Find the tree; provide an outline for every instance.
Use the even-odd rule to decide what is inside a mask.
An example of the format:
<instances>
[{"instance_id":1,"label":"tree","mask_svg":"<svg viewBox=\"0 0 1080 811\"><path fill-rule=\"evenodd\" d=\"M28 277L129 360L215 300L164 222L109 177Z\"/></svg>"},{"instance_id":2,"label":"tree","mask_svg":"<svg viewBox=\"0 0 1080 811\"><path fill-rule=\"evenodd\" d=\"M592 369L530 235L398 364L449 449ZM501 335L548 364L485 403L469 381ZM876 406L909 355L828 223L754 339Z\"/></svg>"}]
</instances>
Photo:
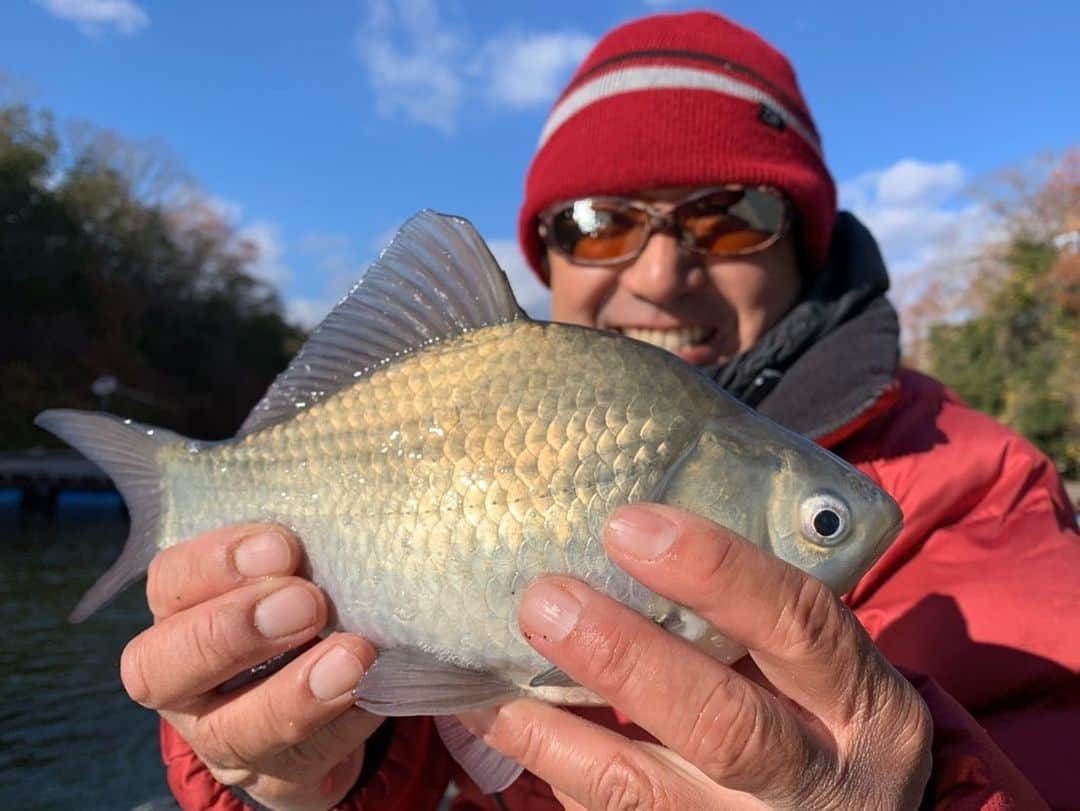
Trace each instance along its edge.
<instances>
[{"instance_id":1,"label":"tree","mask_svg":"<svg viewBox=\"0 0 1080 811\"><path fill-rule=\"evenodd\" d=\"M1076 251L1076 236L1080 223L1080 150L1072 151L1035 185L1031 173L1014 170L998 176L1000 192L988 200L988 206L997 216L1003 238L982 247L974 265L976 271L963 291L967 318L937 321L929 328L924 355L927 369L959 392L969 403L1009 424L1045 451L1067 477L1080 475L1080 373L1076 359L1080 356L1080 255Z\"/></svg>"},{"instance_id":2,"label":"tree","mask_svg":"<svg viewBox=\"0 0 1080 811\"><path fill-rule=\"evenodd\" d=\"M90 384L102 375L113 375L125 386L111 405L117 412L201 438L229 437L297 348L303 335L284 320L277 293L249 273L258 252L192 191L191 181L175 170L174 163L115 135L83 125L77 137L61 139L50 114L12 103L0 109L0 380L8 406L0 415L0 447L22 447L47 442L46 435L32 426L33 415L47 407L99 407Z\"/></svg>"}]
</instances>

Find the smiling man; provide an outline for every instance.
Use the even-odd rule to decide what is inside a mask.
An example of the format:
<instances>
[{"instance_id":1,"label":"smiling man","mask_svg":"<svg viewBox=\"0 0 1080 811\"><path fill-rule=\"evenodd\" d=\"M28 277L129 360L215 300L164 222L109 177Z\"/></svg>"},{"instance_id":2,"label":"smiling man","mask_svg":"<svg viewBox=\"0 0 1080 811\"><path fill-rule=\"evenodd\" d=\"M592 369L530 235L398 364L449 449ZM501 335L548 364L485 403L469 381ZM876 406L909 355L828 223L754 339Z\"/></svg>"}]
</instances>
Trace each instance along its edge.
<instances>
[{"instance_id":1,"label":"smiling man","mask_svg":"<svg viewBox=\"0 0 1080 811\"><path fill-rule=\"evenodd\" d=\"M670 350L689 363L713 372L750 348L797 300L801 287L795 243L790 233L792 214L788 200L780 190L765 186L728 185L695 189L644 190L634 197L600 196L551 204L538 216L537 233L544 239L548 252L540 266L550 279L554 320L611 330Z\"/></svg>"},{"instance_id":2,"label":"smiling man","mask_svg":"<svg viewBox=\"0 0 1080 811\"><path fill-rule=\"evenodd\" d=\"M715 14L655 16L620 27L601 40L555 104L530 170L519 224L522 246L536 273L551 286L554 319L618 332L674 351L753 407L846 457L893 495L905 511L906 528L880 561L844 598L717 525L669 507L636 504L616 510L602 537L609 556L640 582L692 610L751 651L734 669L717 662L570 577L542 577L523 596L518 621L527 641L562 671L615 706L573 711L525 700L461 717L470 732L529 770L493 800L457 770L426 717L384 722L353 707L350 690L376 655L369 642L341 633L317 642L286 667L244 691L220 695L214 688L250 664L313 640L328 618L324 595L301 577L298 541L279 528L237 527L212 532L162 553L150 569L148 589L157 622L125 650L123 676L131 696L159 710L170 783L185 808L237 809L255 803L275 809L435 809L451 776L461 786L455 809L881 808L1032 809L1076 804L1080 773L1066 758L1080 720L1080 639L1075 608L1080 598L1080 546L1068 501L1049 461L1013 433L963 405L938 382L898 367L898 318L885 297L889 278L871 234L851 216L836 212L835 189L812 118L786 58L756 35Z\"/></svg>"}]
</instances>

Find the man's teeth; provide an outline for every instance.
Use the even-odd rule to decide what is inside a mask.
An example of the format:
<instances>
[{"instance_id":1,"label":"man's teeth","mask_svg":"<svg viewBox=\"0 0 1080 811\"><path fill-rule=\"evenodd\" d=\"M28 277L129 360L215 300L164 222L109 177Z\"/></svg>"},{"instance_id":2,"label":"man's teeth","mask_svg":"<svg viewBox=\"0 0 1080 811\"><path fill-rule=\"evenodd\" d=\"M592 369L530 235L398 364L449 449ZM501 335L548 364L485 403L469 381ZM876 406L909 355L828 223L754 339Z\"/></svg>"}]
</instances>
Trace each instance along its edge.
<instances>
[{"instance_id":1,"label":"man's teeth","mask_svg":"<svg viewBox=\"0 0 1080 811\"><path fill-rule=\"evenodd\" d=\"M711 333L711 328L699 325L673 329L651 329L624 327L620 330L626 336L655 345L668 350L677 350L704 343Z\"/></svg>"}]
</instances>

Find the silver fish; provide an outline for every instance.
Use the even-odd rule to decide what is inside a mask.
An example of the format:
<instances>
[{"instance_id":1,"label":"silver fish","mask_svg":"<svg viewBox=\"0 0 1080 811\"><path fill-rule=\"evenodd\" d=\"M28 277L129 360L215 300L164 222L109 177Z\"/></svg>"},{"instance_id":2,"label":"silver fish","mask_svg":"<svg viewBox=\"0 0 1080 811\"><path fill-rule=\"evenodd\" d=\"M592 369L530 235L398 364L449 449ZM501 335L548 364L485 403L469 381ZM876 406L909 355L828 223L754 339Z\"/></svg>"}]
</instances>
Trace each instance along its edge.
<instances>
[{"instance_id":1,"label":"silver fish","mask_svg":"<svg viewBox=\"0 0 1080 811\"><path fill-rule=\"evenodd\" d=\"M722 524L841 592L853 586L900 530L901 514L893 500L857 470L805 438L787 431L742 405L673 354L645 343L596 330L531 320L520 309L501 270L474 229L464 220L423 211L407 223L362 280L324 321L230 441L207 443L102 414L57 410L41 413L36 422L92 457L114 479L129 508L133 524L121 557L76 606L72 620L81 621L144 572L155 552L216 526L243 521L279 521L302 537L312 579L326 591L334 609L333 626L368 637L383 651L357 692L360 705L382 715L436 714L449 749L487 790L499 789L521 769L498 757L446 715L528 694L563 704L597 700L527 645L516 624L517 605L528 583L543 573L570 573L727 662L744 653L692 612L648 590L610 563L600 543L602 527L616 506L642 500L682 506Z\"/></svg>"}]
</instances>

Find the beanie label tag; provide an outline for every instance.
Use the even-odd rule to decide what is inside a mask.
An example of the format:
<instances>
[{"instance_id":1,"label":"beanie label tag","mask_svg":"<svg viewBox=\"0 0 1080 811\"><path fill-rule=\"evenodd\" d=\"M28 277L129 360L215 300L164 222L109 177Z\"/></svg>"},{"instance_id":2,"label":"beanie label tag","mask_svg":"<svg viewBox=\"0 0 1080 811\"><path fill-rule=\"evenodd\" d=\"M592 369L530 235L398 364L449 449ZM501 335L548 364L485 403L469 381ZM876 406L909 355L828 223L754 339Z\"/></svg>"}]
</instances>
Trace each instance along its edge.
<instances>
[{"instance_id":1,"label":"beanie label tag","mask_svg":"<svg viewBox=\"0 0 1080 811\"><path fill-rule=\"evenodd\" d=\"M763 123L770 127L782 132L786 126L782 118L778 112L767 104L763 103L759 107L758 119Z\"/></svg>"}]
</instances>

